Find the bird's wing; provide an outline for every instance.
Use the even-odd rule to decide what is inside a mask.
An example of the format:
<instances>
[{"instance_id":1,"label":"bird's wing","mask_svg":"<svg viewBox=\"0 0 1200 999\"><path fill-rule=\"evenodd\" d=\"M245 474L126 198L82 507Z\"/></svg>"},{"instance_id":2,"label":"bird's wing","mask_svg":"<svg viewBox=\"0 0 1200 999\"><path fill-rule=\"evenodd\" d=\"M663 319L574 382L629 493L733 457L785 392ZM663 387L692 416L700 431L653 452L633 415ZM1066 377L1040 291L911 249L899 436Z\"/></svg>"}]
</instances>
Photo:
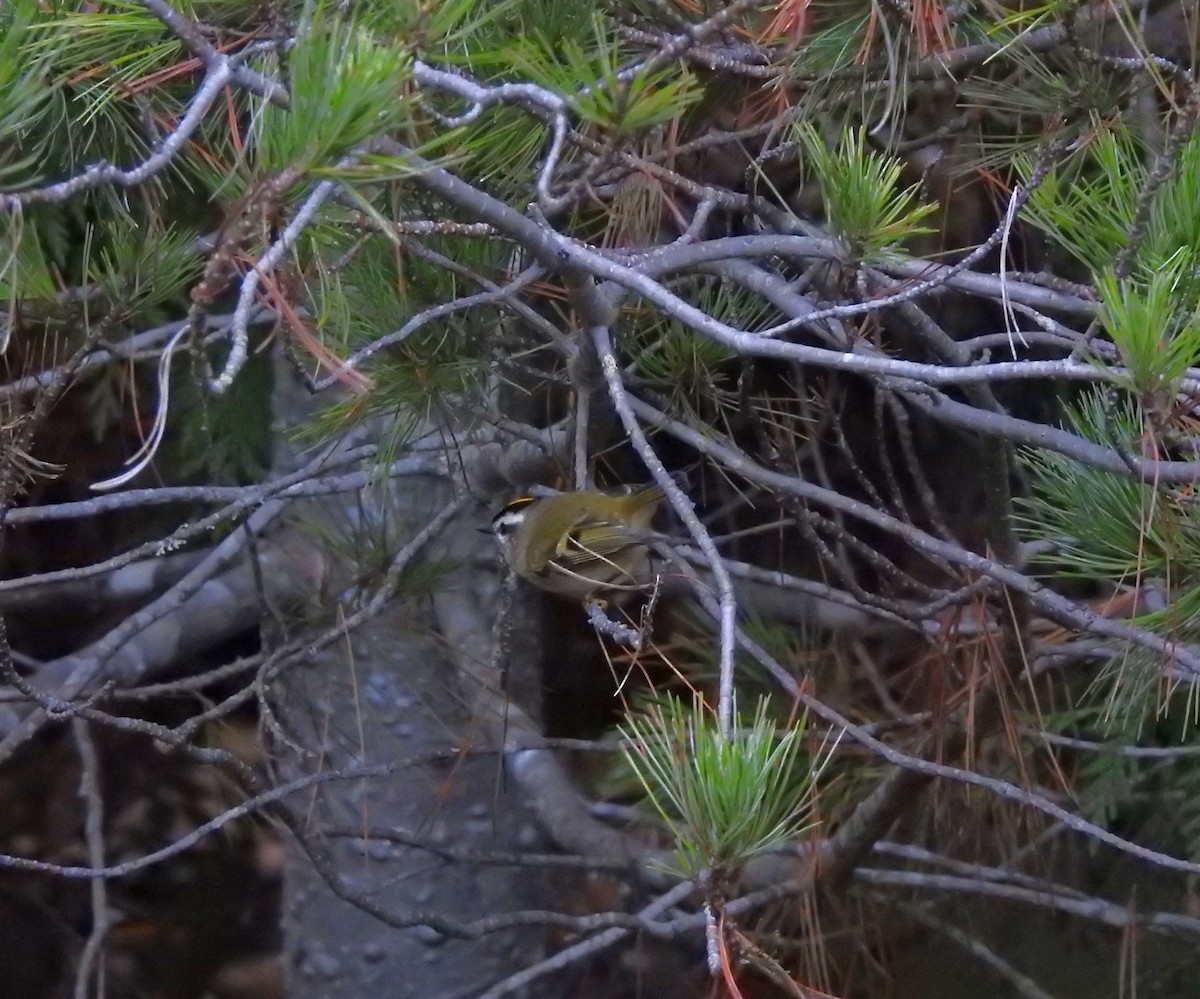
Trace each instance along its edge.
<instances>
[{"instance_id":1,"label":"bird's wing","mask_svg":"<svg viewBox=\"0 0 1200 999\"><path fill-rule=\"evenodd\" d=\"M638 536L621 523L588 517L583 517L565 534L557 549L554 560L569 569L598 559L606 559L638 543Z\"/></svg>"}]
</instances>

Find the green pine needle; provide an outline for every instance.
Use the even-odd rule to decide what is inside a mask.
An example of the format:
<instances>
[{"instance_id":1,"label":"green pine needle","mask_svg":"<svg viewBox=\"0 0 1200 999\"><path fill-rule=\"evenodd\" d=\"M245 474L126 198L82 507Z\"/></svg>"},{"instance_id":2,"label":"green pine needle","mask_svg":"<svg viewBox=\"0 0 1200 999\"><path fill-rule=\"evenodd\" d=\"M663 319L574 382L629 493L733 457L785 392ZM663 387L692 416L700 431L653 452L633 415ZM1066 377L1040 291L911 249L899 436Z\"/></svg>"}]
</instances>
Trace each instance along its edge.
<instances>
[{"instance_id":1,"label":"green pine needle","mask_svg":"<svg viewBox=\"0 0 1200 999\"><path fill-rule=\"evenodd\" d=\"M629 136L678 118L703 95L693 74L675 65L639 70L632 74L623 71L624 54L618 40L598 15L593 22L593 37L586 44L568 36L552 43L539 31L511 51L511 58L517 70L563 98L579 118L614 134Z\"/></svg>"},{"instance_id":2,"label":"green pine needle","mask_svg":"<svg viewBox=\"0 0 1200 999\"><path fill-rule=\"evenodd\" d=\"M654 702L621 730L629 745L622 752L675 840L679 869L688 876L707 872L729 876L755 857L802 837L816 825L815 785L828 756L811 757L804 749L806 718L802 715L781 733L768 714L767 700L760 699L752 719L741 718L728 739L718 731L710 710L697 698L689 705L670 699Z\"/></svg>"},{"instance_id":3,"label":"green pine needle","mask_svg":"<svg viewBox=\"0 0 1200 999\"><path fill-rule=\"evenodd\" d=\"M326 167L371 137L397 129L408 119L410 102L400 93L408 74L409 57L405 50L353 23L338 21L321 8L314 14L310 28L297 42L289 57L290 107L285 109L267 103L258 118L258 147L260 164L271 170L304 169L315 163Z\"/></svg>"},{"instance_id":4,"label":"green pine needle","mask_svg":"<svg viewBox=\"0 0 1200 999\"><path fill-rule=\"evenodd\" d=\"M1026 451L1021 456L1030 474L1031 495L1018 503L1021 521L1028 535L1055 541L1057 549L1046 559L1068 575L1094 579L1098 577L1121 581L1151 576L1182 582L1192 577L1200 583L1200 511L1184 497L1124 475L1086 466L1050 451ZM1102 393L1087 395L1069 412L1068 425L1083 437L1132 452L1144 418L1141 409L1127 398L1119 405Z\"/></svg>"},{"instance_id":5,"label":"green pine needle","mask_svg":"<svg viewBox=\"0 0 1200 999\"><path fill-rule=\"evenodd\" d=\"M1122 361L1129 372L1130 388L1142 398L1172 399L1189 368L1200 360L1200 315L1195 294L1195 255L1189 247L1180 247L1145 280L1118 279L1111 270L1100 275L1096 286L1102 301L1100 318L1120 353Z\"/></svg>"},{"instance_id":6,"label":"green pine needle","mask_svg":"<svg viewBox=\"0 0 1200 999\"><path fill-rule=\"evenodd\" d=\"M142 313L172 299L184 296L188 288L198 280L203 270L203 260L191 249L196 234L171 228L158 232L148 232L128 219L119 219L105 235L104 248L100 250L92 278L104 291L108 298L131 314Z\"/></svg>"},{"instance_id":7,"label":"green pine needle","mask_svg":"<svg viewBox=\"0 0 1200 999\"><path fill-rule=\"evenodd\" d=\"M806 151L807 163L820 183L827 224L844 245L846 261L869 263L881 260L907 237L935 231L919 223L936 210L934 205L918 203L918 185L903 189L898 187L903 168L900 159L867 149L865 129L844 131L836 144L830 147L811 123L804 122L795 130Z\"/></svg>"}]
</instances>

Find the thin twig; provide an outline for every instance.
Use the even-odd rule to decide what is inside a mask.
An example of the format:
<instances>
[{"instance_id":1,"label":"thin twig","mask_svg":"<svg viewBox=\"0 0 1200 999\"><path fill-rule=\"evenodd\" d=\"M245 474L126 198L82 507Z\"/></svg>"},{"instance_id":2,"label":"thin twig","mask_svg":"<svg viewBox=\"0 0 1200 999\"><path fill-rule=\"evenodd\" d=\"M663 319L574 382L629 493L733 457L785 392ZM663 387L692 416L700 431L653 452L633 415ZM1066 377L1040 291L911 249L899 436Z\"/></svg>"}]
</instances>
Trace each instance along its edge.
<instances>
[{"instance_id":1,"label":"thin twig","mask_svg":"<svg viewBox=\"0 0 1200 999\"><path fill-rule=\"evenodd\" d=\"M599 358L610 397L631 443L656 482L665 493L673 509L707 558L716 583L720 607L718 724L721 732L727 736L732 729L734 713L734 631L737 609L736 597L731 579L720 554L707 529L696 514L693 503L666 469L643 432L633 411L623 383L608 331L605 327L598 326L591 328L591 336Z\"/></svg>"},{"instance_id":2,"label":"thin twig","mask_svg":"<svg viewBox=\"0 0 1200 999\"><path fill-rule=\"evenodd\" d=\"M79 792L85 808L84 834L89 865L97 871L106 866L104 843L104 807L99 769L99 757L86 720L75 718L72 722L71 729L81 763L80 786ZM107 897L107 882L103 877L93 878L89 887L91 898L92 926L80 957L74 989L74 999L88 999L89 984L95 973L97 985L96 996L103 996L103 969L100 963L103 945L109 931L110 919Z\"/></svg>"}]
</instances>

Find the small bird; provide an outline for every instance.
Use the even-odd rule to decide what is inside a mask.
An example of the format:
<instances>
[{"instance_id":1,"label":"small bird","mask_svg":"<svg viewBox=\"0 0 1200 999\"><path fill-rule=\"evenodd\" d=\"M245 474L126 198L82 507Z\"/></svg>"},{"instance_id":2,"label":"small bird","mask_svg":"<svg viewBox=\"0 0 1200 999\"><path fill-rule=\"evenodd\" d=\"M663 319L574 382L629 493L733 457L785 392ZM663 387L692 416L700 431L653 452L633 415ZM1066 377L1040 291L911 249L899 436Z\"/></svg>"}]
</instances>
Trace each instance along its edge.
<instances>
[{"instance_id":1,"label":"small bird","mask_svg":"<svg viewBox=\"0 0 1200 999\"><path fill-rule=\"evenodd\" d=\"M597 491L570 492L548 497L521 497L504 506L492 519L492 529L506 563L516 575L551 593L584 601L607 592L638 589L648 581L650 555L648 541L655 537L650 524L665 494L657 485L635 487L618 496Z\"/></svg>"}]
</instances>

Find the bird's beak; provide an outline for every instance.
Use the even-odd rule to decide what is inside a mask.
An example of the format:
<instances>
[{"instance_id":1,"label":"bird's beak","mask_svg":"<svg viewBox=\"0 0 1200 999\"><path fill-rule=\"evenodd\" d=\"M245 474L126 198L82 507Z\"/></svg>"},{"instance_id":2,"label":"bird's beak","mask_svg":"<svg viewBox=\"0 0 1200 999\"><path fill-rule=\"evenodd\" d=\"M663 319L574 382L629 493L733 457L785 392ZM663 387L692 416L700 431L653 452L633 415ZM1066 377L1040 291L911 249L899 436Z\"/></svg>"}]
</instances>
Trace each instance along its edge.
<instances>
[{"instance_id":1,"label":"bird's beak","mask_svg":"<svg viewBox=\"0 0 1200 999\"><path fill-rule=\"evenodd\" d=\"M487 535L492 535L493 533L491 529L487 528L476 528L475 530L479 533Z\"/></svg>"}]
</instances>

